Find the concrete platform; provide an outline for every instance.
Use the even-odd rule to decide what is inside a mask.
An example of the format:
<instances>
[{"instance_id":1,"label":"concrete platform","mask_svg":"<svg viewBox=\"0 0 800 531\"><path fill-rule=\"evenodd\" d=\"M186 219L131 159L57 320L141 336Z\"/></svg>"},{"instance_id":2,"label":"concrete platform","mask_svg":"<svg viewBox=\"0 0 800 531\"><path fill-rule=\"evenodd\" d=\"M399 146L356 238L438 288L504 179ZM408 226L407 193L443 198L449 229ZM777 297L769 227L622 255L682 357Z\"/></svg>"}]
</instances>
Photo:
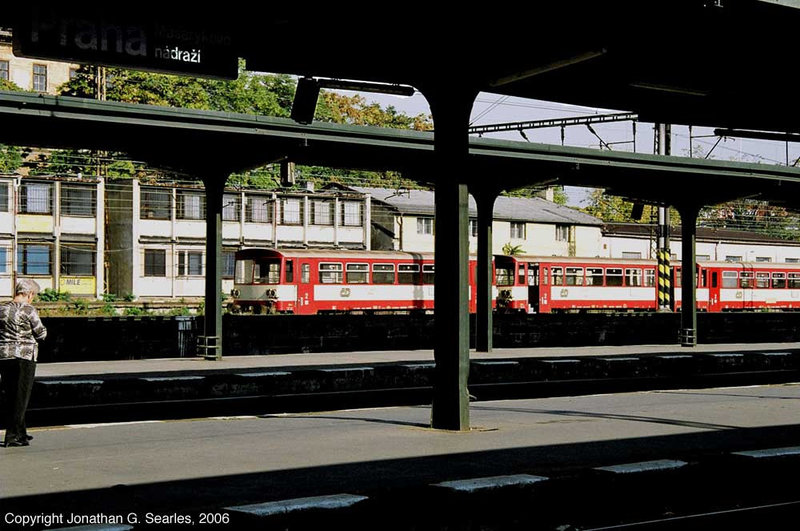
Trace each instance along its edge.
<instances>
[{"instance_id":1,"label":"concrete platform","mask_svg":"<svg viewBox=\"0 0 800 531\"><path fill-rule=\"evenodd\" d=\"M392 405L430 404L434 367L432 350L415 350L227 357L219 361L189 358L39 364L29 414L30 426L56 425L63 423L145 420L215 415L257 414ZM617 346L521 349L497 349L490 353L472 353L469 379L469 392L479 401L506 398L526 398L668 388L774 383L800 380L800 351L794 344L763 344L703 345L692 348L656 346Z\"/></svg>"},{"instance_id":2,"label":"concrete platform","mask_svg":"<svg viewBox=\"0 0 800 531\"><path fill-rule=\"evenodd\" d=\"M134 529L145 528L147 515L189 518L196 524L202 514L227 514L242 525L260 525L245 519L264 518L279 528L288 518L311 518L307 522L358 521L357 528L413 528L433 505L435 514L451 523L467 517L472 522L497 521L518 510L520 519L573 525L592 514L595 522L669 503L674 514L690 510L701 500L716 507L752 501L775 502L799 494L795 479L800 463L798 452L774 451L800 445L798 414L800 384L739 388L666 391L473 403L470 432L443 432L428 429L429 407L403 407L329 412L93 425L70 425L32 430L32 447L0 448L0 514L7 518L61 515L63 522L72 514L88 518L136 518ZM481 485L479 489L445 489L452 481ZM626 473L613 474L596 469L623 466ZM765 451L759 460L741 452ZM655 463L685 463L680 466L651 466ZM329 500L351 500L340 505Z\"/></svg>"}]
</instances>

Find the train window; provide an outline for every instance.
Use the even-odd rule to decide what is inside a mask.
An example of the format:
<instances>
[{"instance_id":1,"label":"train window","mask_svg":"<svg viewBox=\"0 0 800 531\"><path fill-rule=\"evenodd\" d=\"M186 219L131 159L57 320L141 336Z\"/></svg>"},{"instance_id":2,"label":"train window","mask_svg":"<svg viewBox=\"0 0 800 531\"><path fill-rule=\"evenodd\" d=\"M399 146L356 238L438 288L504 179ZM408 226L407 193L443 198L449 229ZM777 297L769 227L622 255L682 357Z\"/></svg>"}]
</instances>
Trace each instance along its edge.
<instances>
[{"instance_id":1,"label":"train window","mask_svg":"<svg viewBox=\"0 0 800 531\"><path fill-rule=\"evenodd\" d=\"M756 275L756 288L770 288L770 274L767 272L757 272Z\"/></svg>"},{"instance_id":2,"label":"train window","mask_svg":"<svg viewBox=\"0 0 800 531\"><path fill-rule=\"evenodd\" d=\"M496 267L495 271L496 281L497 286L509 286L513 284L514 277L513 274L513 265L507 267Z\"/></svg>"},{"instance_id":3,"label":"train window","mask_svg":"<svg viewBox=\"0 0 800 531\"><path fill-rule=\"evenodd\" d=\"M435 265L423 265L423 284L434 284L434 279Z\"/></svg>"},{"instance_id":4,"label":"train window","mask_svg":"<svg viewBox=\"0 0 800 531\"><path fill-rule=\"evenodd\" d=\"M566 267L566 285L571 286L579 286L583 285L583 277L584 275L583 268L573 267Z\"/></svg>"},{"instance_id":5,"label":"train window","mask_svg":"<svg viewBox=\"0 0 800 531\"><path fill-rule=\"evenodd\" d=\"M711 287L713 288L717 288L718 286L718 273L716 272L712 272L711 279Z\"/></svg>"},{"instance_id":6,"label":"train window","mask_svg":"<svg viewBox=\"0 0 800 531\"><path fill-rule=\"evenodd\" d=\"M289 283L293 282L293 261L291 260L286 260L285 265L285 280L288 284Z\"/></svg>"},{"instance_id":7,"label":"train window","mask_svg":"<svg viewBox=\"0 0 800 531\"><path fill-rule=\"evenodd\" d=\"M788 273L788 288L796 289L800 288L800 273Z\"/></svg>"},{"instance_id":8,"label":"train window","mask_svg":"<svg viewBox=\"0 0 800 531\"><path fill-rule=\"evenodd\" d=\"M551 267L552 279L552 285L556 286L560 286L564 284L563 267Z\"/></svg>"},{"instance_id":9,"label":"train window","mask_svg":"<svg viewBox=\"0 0 800 531\"><path fill-rule=\"evenodd\" d=\"M786 288L786 273L776 273L778 272L772 274L772 288L781 289Z\"/></svg>"},{"instance_id":10,"label":"train window","mask_svg":"<svg viewBox=\"0 0 800 531\"><path fill-rule=\"evenodd\" d=\"M372 280L373 284L394 284L395 280L395 266L392 264L375 264L372 266L373 274Z\"/></svg>"},{"instance_id":11,"label":"train window","mask_svg":"<svg viewBox=\"0 0 800 531\"><path fill-rule=\"evenodd\" d=\"M628 286L642 286L642 269L625 269L626 285Z\"/></svg>"},{"instance_id":12,"label":"train window","mask_svg":"<svg viewBox=\"0 0 800 531\"><path fill-rule=\"evenodd\" d=\"M734 271L722 271L722 288L737 288L738 286L737 277L737 273Z\"/></svg>"},{"instance_id":13,"label":"train window","mask_svg":"<svg viewBox=\"0 0 800 531\"><path fill-rule=\"evenodd\" d=\"M518 285L522 285L524 286L526 282L525 265L520 263L518 271Z\"/></svg>"},{"instance_id":14,"label":"train window","mask_svg":"<svg viewBox=\"0 0 800 531\"><path fill-rule=\"evenodd\" d=\"M740 282L740 287L744 289L753 287L753 272L742 272L739 274Z\"/></svg>"},{"instance_id":15,"label":"train window","mask_svg":"<svg viewBox=\"0 0 800 531\"><path fill-rule=\"evenodd\" d=\"M305 263L301 265L301 283L306 284L310 283L310 272L311 268L309 263Z\"/></svg>"},{"instance_id":16,"label":"train window","mask_svg":"<svg viewBox=\"0 0 800 531\"><path fill-rule=\"evenodd\" d=\"M415 264L398 264L398 284L419 284L421 280L419 274L420 266Z\"/></svg>"},{"instance_id":17,"label":"train window","mask_svg":"<svg viewBox=\"0 0 800 531\"><path fill-rule=\"evenodd\" d=\"M656 285L655 278L655 269L645 269L644 272L644 287L653 287Z\"/></svg>"},{"instance_id":18,"label":"train window","mask_svg":"<svg viewBox=\"0 0 800 531\"><path fill-rule=\"evenodd\" d=\"M341 284L343 280L343 268L341 263L319 263L319 281L323 284Z\"/></svg>"},{"instance_id":19,"label":"train window","mask_svg":"<svg viewBox=\"0 0 800 531\"><path fill-rule=\"evenodd\" d=\"M280 263L277 261L269 261L263 260L255 263L254 268L254 283L263 284L278 284L280 280Z\"/></svg>"},{"instance_id":20,"label":"train window","mask_svg":"<svg viewBox=\"0 0 800 531\"><path fill-rule=\"evenodd\" d=\"M623 286L623 272L621 268L606 268L606 286Z\"/></svg>"},{"instance_id":21,"label":"train window","mask_svg":"<svg viewBox=\"0 0 800 531\"><path fill-rule=\"evenodd\" d=\"M346 283L351 284L365 284L368 282L369 264L346 264Z\"/></svg>"},{"instance_id":22,"label":"train window","mask_svg":"<svg viewBox=\"0 0 800 531\"><path fill-rule=\"evenodd\" d=\"M673 271L674 278L672 279L674 287L674 288L678 288L682 287L682 268L680 267L675 267Z\"/></svg>"},{"instance_id":23,"label":"train window","mask_svg":"<svg viewBox=\"0 0 800 531\"><path fill-rule=\"evenodd\" d=\"M602 268L586 268L586 286L603 286L603 272Z\"/></svg>"}]
</instances>

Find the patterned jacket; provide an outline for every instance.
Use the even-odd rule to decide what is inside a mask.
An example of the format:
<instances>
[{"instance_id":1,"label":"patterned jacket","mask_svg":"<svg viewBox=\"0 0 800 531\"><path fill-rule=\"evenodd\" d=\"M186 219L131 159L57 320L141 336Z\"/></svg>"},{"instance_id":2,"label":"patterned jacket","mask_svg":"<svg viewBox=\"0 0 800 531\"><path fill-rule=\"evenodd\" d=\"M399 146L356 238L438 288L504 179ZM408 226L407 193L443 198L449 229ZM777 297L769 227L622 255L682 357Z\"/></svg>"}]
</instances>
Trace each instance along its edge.
<instances>
[{"instance_id":1,"label":"patterned jacket","mask_svg":"<svg viewBox=\"0 0 800 531\"><path fill-rule=\"evenodd\" d=\"M40 319L37 310L31 305L26 303L12 302L0 303L0 359L20 358L37 362L38 354L37 340L42 341L46 336L47 332Z\"/></svg>"}]
</instances>

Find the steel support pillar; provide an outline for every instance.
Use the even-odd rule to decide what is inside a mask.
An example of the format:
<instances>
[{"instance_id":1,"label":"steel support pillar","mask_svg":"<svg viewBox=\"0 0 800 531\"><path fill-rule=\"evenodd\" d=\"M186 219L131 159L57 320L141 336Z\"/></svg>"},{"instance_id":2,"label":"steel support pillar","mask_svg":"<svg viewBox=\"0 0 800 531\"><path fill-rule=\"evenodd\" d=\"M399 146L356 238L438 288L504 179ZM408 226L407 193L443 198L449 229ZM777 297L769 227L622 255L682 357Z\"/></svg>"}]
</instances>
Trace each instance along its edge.
<instances>
[{"instance_id":1,"label":"steel support pillar","mask_svg":"<svg viewBox=\"0 0 800 531\"><path fill-rule=\"evenodd\" d=\"M222 216L224 187L227 176L219 175L204 179L206 195L206 227L205 284L204 334L199 339L199 354L208 360L222 360L222 303L221 299L222 285Z\"/></svg>"},{"instance_id":2,"label":"steel support pillar","mask_svg":"<svg viewBox=\"0 0 800 531\"><path fill-rule=\"evenodd\" d=\"M474 195L477 207L478 240L477 251L476 286L476 337L475 346L477 352L491 352L493 347L492 275L493 241L492 227L493 217L493 209L497 194L494 190L475 190Z\"/></svg>"},{"instance_id":3,"label":"steel support pillar","mask_svg":"<svg viewBox=\"0 0 800 531\"><path fill-rule=\"evenodd\" d=\"M470 112L477 92L464 92L449 84L429 92L423 90L429 102L435 126L434 149L435 167L435 277L434 296L435 302L434 321L435 341L434 345L435 375L431 422L433 428L460 431L469 431L469 396L467 388L469 369L469 318L468 303L469 289L468 266L468 193L466 181L469 148L468 129Z\"/></svg>"},{"instance_id":4,"label":"steel support pillar","mask_svg":"<svg viewBox=\"0 0 800 531\"><path fill-rule=\"evenodd\" d=\"M681 240L682 253L681 286L681 321L680 340L681 346L694 347L697 343L697 316L696 287L697 283L696 274L696 224L699 208L695 206L682 206L679 211L681 218L681 229L682 233Z\"/></svg>"}]
</instances>

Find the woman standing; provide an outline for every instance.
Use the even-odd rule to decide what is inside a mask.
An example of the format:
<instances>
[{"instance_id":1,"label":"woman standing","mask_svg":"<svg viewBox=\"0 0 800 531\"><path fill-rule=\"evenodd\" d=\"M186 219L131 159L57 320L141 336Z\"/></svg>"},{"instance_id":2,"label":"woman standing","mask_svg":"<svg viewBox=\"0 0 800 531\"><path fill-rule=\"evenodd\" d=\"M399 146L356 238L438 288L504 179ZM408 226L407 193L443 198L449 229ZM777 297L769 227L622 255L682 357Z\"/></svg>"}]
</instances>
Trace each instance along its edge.
<instances>
[{"instance_id":1,"label":"woman standing","mask_svg":"<svg viewBox=\"0 0 800 531\"><path fill-rule=\"evenodd\" d=\"M5 395L2 409L5 422L5 447L28 446L32 437L28 435L25 423L25 415L33 385L38 351L38 342L46 338L46 329L42 324L37 311L31 304L34 298L39 293L39 286L35 281L28 279L20 279L16 284L13 301L0 304L0 386Z\"/></svg>"}]
</instances>

